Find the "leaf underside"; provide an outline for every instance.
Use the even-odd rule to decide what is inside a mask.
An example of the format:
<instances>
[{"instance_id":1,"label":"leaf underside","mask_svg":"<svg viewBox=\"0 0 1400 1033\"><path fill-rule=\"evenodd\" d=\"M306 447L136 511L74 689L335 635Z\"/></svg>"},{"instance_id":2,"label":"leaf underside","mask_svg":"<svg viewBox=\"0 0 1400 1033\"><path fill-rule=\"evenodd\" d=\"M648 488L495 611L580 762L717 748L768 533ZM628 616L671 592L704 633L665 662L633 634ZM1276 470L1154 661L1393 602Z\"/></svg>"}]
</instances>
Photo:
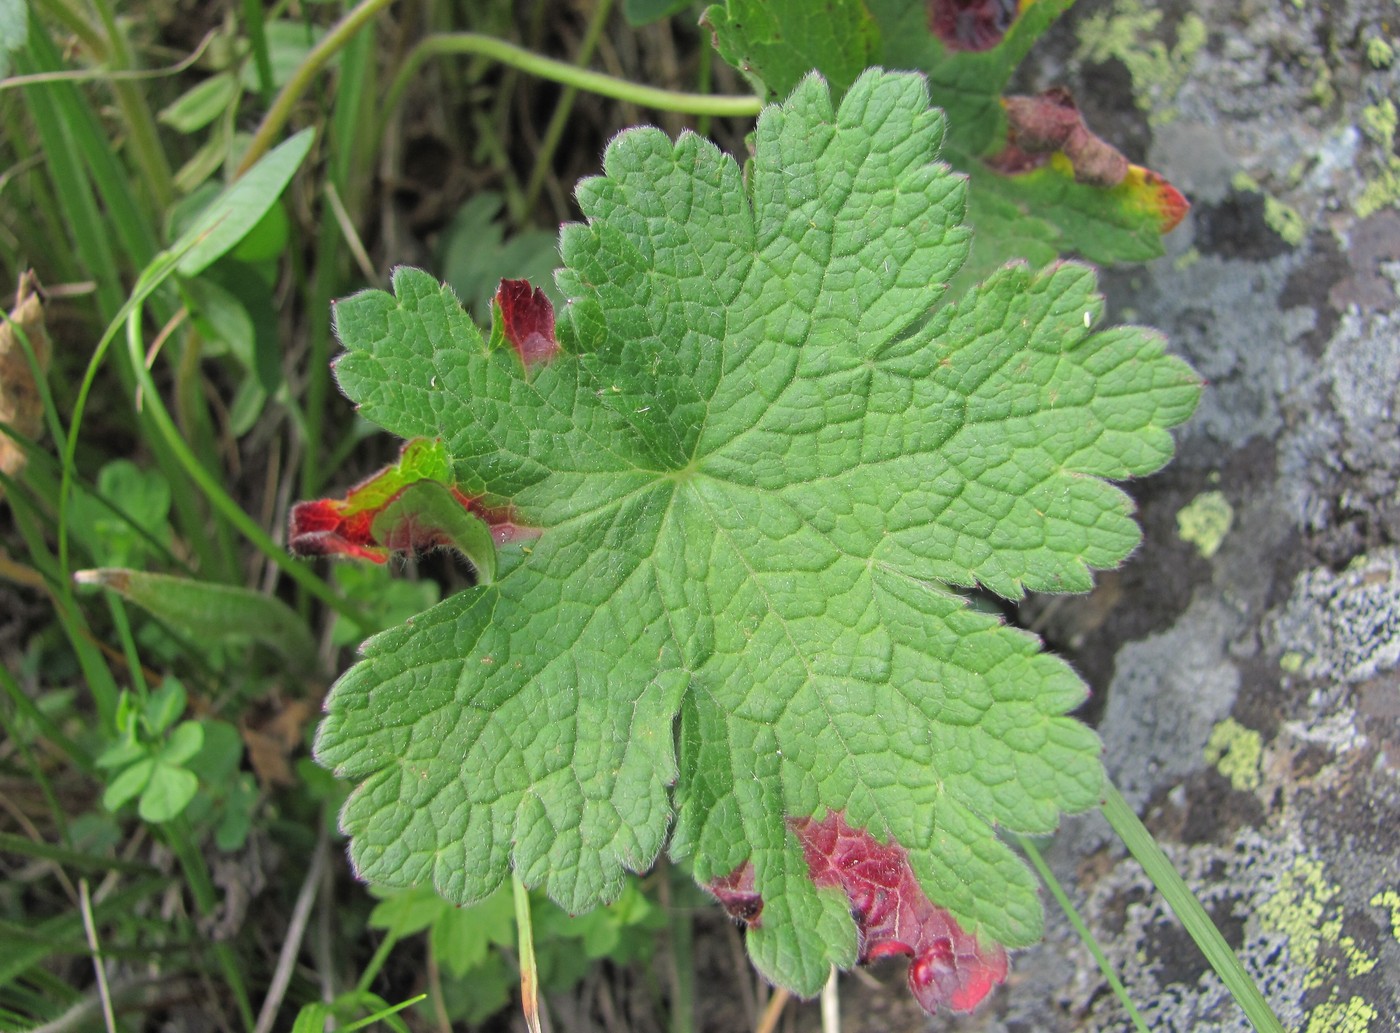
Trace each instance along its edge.
<instances>
[{"instance_id":1,"label":"leaf underside","mask_svg":"<svg viewBox=\"0 0 1400 1033\"><path fill-rule=\"evenodd\" d=\"M483 338L451 293L421 271L398 270L393 293L365 292L337 305L340 386L368 418L400 436L438 438L452 460L456 489L543 531L527 548L503 548L495 583L463 592L365 645L364 658L334 686L316 744L318 758L357 784L341 816L359 873L377 884L432 884L454 903L484 898L514 869L575 914L610 900L667 845L707 883L750 863L764 918L747 942L769 978L808 995L858 954L848 897L814 883L790 821L841 811L850 827L901 847L922 890L973 936L1015 948L1039 937L1042 915L1031 875L993 829L1047 833L1061 814L1095 805L1102 778L1095 735L1064 714L1086 694L1078 677L1030 636L970 608L948 585L980 585L1014 600L1025 590L1085 591L1093 569L1117 565L1139 540L1128 497L1105 481L1159 468L1198 394L1198 378L1143 328L1091 331L1102 307L1087 267L1004 268L953 305L939 299L968 252L963 179L935 162L944 127L920 76L869 71L836 108L818 76L760 116L747 183L736 163L699 137L631 129L608 146L603 175L578 186L586 221L561 231L559 355L528 369L515 349Z\"/></svg>"}]
</instances>

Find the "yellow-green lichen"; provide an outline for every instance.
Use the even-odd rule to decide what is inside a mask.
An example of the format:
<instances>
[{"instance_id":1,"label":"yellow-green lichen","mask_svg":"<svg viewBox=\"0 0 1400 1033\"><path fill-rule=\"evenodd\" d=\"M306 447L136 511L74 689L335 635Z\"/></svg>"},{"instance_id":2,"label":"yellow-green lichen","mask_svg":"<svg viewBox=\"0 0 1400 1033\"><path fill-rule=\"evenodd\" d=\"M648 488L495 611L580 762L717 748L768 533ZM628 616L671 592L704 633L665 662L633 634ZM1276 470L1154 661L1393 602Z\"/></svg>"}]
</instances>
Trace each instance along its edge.
<instances>
[{"instance_id":1,"label":"yellow-green lichen","mask_svg":"<svg viewBox=\"0 0 1400 1033\"><path fill-rule=\"evenodd\" d=\"M1360 122L1364 132L1379 144L1382 150L1388 152L1393 149L1397 127L1400 119L1395 103L1388 96L1375 104L1365 107L1362 111Z\"/></svg>"},{"instance_id":2,"label":"yellow-green lichen","mask_svg":"<svg viewBox=\"0 0 1400 1033\"><path fill-rule=\"evenodd\" d=\"M1366 40L1366 55L1369 62L1377 70L1388 68L1392 64L1395 54L1394 49L1384 38L1377 36Z\"/></svg>"},{"instance_id":3,"label":"yellow-green lichen","mask_svg":"<svg viewBox=\"0 0 1400 1033\"><path fill-rule=\"evenodd\" d=\"M1208 32L1205 22L1195 14L1188 14L1177 25L1175 45L1171 47L1150 37L1162 21L1162 11L1147 9L1141 0L1116 0L1109 11L1086 18L1080 33L1080 43L1075 56L1078 62L1100 63L1116 57L1127 67L1134 83L1134 100L1139 108L1148 113L1150 122L1159 125L1169 122L1175 117L1171 102L1194 69L1195 55L1206 44Z\"/></svg>"},{"instance_id":4,"label":"yellow-green lichen","mask_svg":"<svg viewBox=\"0 0 1400 1033\"><path fill-rule=\"evenodd\" d=\"M1262 739L1259 733L1242 725L1231 718L1227 718L1214 727L1205 749L1205 761L1229 779L1235 789L1241 791L1253 791L1260 786L1260 762L1262 754Z\"/></svg>"},{"instance_id":5,"label":"yellow-green lichen","mask_svg":"<svg viewBox=\"0 0 1400 1033\"><path fill-rule=\"evenodd\" d=\"M1209 491L1201 494L1177 513L1178 533L1182 539L1195 545L1201 555L1208 559L1215 555L1232 525L1234 512L1232 507L1221 491Z\"/></svg>"},{"instance_id":6,"label":"yellow-green lichen","mask_svg":"<svg viewBox=\"0 0 1400 1033\"><path fill-rule=\"evenodd\" d=\"M1303 971L1303 989L1312 990L1337 982L1344 961L1347 975L1354 977L1370 972L1378 962L1350 936L1342 936L1343 915L1331 905L1341 890L1324 879L1321 861L1300 860L1280 880L1279 889L1258 909L1258 918L1264 928L1282 935L1288 944L1290 961ZM1313 1022L1328 1019L1334 1014L1346 1016L1347 1012L1325 1011L1335 1000L1314 1010L1308 1029L1314 1029ZM1316 1028L1329 1032L1345 1029L1366 1030L1367 1026L1351 1027L1322 1025Z\"/></svg>"},{"instance_id":7,"label":"yellow-green lichen","mask_svg":"<svg viewBox=\"0 0 1400 1033\"><path fill-rule=\"evenodd\" d=\"M1367 183L1355 206L1358 215L1365 217L1388 205L1400 204L1400 158L1393 153L1397 129L1400 119L1395 103L1388 97L1363 109L1360 121L1362 130L1379 145L1383 155L1384 164L1378 176Z\"/></svg>"},{"instance_id":8,"label":"yellow-green lichen","mask_svg":"<svg viewBox=\"0 0 1400 1033\"><path fill-rule=\"evenodd\" d=\"M1376 907L1385 907L1389 909L1392 935L1396 941L1400 943L1400 894L1393 890L1388 890L1378 894L1369 900L1370 905Z\"/></svg>"},{"instance_id":9,"label":"yellow-green lichen","mask_svg":"<svg viewBox=\"0 0 1400 1033\"><path fill-rule=\"evenodd\" d=\"M1301 670L1306 659L1305 654L1295 651L1287 651L1279 658L1279 666L1285 673L1294 674Z\"/></svg>"},{"instance_id":10,"label":"yellow-green lichen","mask_svg":"<svg viewBox=\"0 0 1400 1033\"><path fill-rule=\"evenodd\" d=\"M1369 1033L1372 1023L1379 1015L1378 1011L1361 997L1353 995L1347 1002L1341 1002L1334 997L1313 1009L1304 1033Z\"/></svg>"},{"instance_id":11,"label":"yellow-green lichen","mask_svg":"<svg viewBox=\"0 0 1400 1033\"><path fill-rule=\"evenodd\" d=\"M1201 254L1198 248L1192 246L1176 257L1173 261L1173 266L1176 270L1182 271L1189 268L1201 259Z\"/></svg>"},{"instance_id":12,"label":"yellow-green lichen","mask_svg":"<svg viewBox=\"0 0 1400 1033\"><path fill-rule=\"evenodd\" d=\"M1266 195L1264 216L1266 224L1286 242L1295 247L1302 243L1307 233L1307 223L1298 211L1275 198Z\"/></svg>"}]
</instances>

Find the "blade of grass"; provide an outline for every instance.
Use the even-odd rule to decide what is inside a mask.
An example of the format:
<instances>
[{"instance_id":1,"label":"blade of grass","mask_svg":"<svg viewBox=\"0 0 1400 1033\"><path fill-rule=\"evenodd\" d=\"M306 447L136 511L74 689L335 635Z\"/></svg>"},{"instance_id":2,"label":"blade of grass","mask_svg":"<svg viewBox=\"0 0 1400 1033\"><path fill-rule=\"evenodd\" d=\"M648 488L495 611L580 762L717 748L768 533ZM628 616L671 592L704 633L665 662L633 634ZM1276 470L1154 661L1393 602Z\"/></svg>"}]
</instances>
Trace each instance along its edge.
<instances>
[{"instance_id":1,"label":"blade of grass","mask_svg":"<svg viewBox=\"0 0 1400 1033\"><path fill-rule=\"evenodd\" d=\"M1162 895L1259 1033L1283 1033L1283 1026L1204 909L1150 833L1113 784L1106 779L1101 809L1105 817Z\"/></svg>"},{"instance_id":2,"label":"blade of grass","mask_svg":"<svg viewBox=\"0 0 1400 1033\"><path fill-rule=\"evenodd\" d=\"M1141 1033L1149 1033L1148 1027L1137 1010L1116 972L1091 931L1031 839L1018 835L1017 842L1028 857L1075 930L1092 955L1135 1028Z\"/></svg>"}]
</instances>

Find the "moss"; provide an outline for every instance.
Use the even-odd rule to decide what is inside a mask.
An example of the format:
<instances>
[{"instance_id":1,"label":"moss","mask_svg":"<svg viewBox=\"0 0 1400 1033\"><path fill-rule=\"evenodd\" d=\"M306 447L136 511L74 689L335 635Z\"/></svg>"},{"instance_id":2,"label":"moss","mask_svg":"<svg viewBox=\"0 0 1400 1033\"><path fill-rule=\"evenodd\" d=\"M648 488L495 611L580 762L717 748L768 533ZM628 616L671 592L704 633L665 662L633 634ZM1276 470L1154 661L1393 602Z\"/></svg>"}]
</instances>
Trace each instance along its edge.
<instances>
[{"instance_id":1,"label":"moss","mask_svg":"<svg viewBox=\"0 0 1400 1033\"><path fill-rule=\"evenodd\" d=\"M1188 14L1178 24L1175 45L1169 48L1164 42L1150 38L1162 20L1162 11L1146 9L1141 0L1116 0L1108 12L1087 17L1081 30L1076 60L1080 62L1100 63L1116 57L1127 67L1134 83L1134 100L1138 107L1149 114L1149 121L1159 125L1171 121L1176 115L1170 104L1193 69L1197 52L1206 44L1208 32L1204 21L1194 14Z\"/></svg>"},{"instance_id":2,"label":"moss","mask_svg":"<svg viewBox=\"0 0 1400 1033\"><path fill-rule=\"evenodd\" d=\"M1205 749L1205 760L1228 778L1235 789L1241 791L1253 791L1260 786L1260 761L1262 754L1262 739L1259 733L1240 724L1230 717L1215 726Z\"/></svg>"},{"instance_id":3,"label":"moss","mask_svg":"<svg viewBox=\"0 0 1400 1033\"><path fill-rule=\"evenodd\" d=\"M1200 495L1177 513L1178 533L1182 539L1195 545L1202 556L1208 559L1215 555L1232 525L1234 513L1231 505L1220 491L1208 491Z\"/></svg>"}]
</instances>

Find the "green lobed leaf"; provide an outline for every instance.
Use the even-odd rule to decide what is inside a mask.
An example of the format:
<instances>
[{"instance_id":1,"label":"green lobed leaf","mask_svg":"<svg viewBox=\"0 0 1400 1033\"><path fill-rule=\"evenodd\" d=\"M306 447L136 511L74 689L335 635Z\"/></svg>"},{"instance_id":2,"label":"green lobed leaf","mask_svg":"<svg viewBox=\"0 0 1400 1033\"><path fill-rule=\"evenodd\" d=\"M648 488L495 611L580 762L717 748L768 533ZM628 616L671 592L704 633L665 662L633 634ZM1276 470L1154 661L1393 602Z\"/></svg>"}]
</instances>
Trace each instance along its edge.
<instances>
[{"instance_id":1,"label":"green lobed leaf","mask_svg":"<svg viewBox=\"0 0 1400 1033\"><path fill-rule=\"evenodd\" d=\"M818 69L838 96L849 88L861 71L873 63L880 42L876 25L862 0L831 0L818 4L805 0L727 0L706 9L701 22L712 30L714 46L724 60L740 71L762 97L772 100L788 95L808 72Z\"/></svg>"},{"instance_id":2,"label":"green lobed leaf","mask_svg":"<svg viewBox=\"0 0 1400 1033\"><path fill-rule=\"evenodd\" d=\"M810 995L857 951L845 897L815 889L786 819L842 810L851 825L899 842L928 897L975 934L1016 947L1039 937L1042 915L1033 877L994 829L1047 833L1062 812L1094 806L1102 783L1096 736L1065 715L1086 693L1078 677L1030 636L970 607L945 584L981 584L1003 595L1088 589L1091 569L1118 564L1139 541L1128 498L1104 480L1152 472L1171 455L1169 428L1190 415L1200 389L1196 375L1143 328L1091 329L1103 309L1087 267L1006 268L950 306L940 296L968 253L963 179L936 162L944 127L919 75L869 71L834 109L826 83L814 76L759 118L750 175L699 137L629 130L608 146L603 175L578 186L586 223L563 228L559 285L571 300L557 324L564 354L527 372L510 348L490 349L450 291L419 271L397 270L393 295L367 291L337 305L340 385L367 417L401 436L441 439L463 491L510 503L539 539L503 550L495 583L463 592L366 644L364 658L333 687L315 747L320 760L357 784L341 815L359 874L377 884L431 884L456 904L485 898L514 870L576 914L618 897L626 870L644 870L665 844L706 883L750 861L765 910L747 940L758 966L773 980Z\"/></svg>"}]
</instances>

